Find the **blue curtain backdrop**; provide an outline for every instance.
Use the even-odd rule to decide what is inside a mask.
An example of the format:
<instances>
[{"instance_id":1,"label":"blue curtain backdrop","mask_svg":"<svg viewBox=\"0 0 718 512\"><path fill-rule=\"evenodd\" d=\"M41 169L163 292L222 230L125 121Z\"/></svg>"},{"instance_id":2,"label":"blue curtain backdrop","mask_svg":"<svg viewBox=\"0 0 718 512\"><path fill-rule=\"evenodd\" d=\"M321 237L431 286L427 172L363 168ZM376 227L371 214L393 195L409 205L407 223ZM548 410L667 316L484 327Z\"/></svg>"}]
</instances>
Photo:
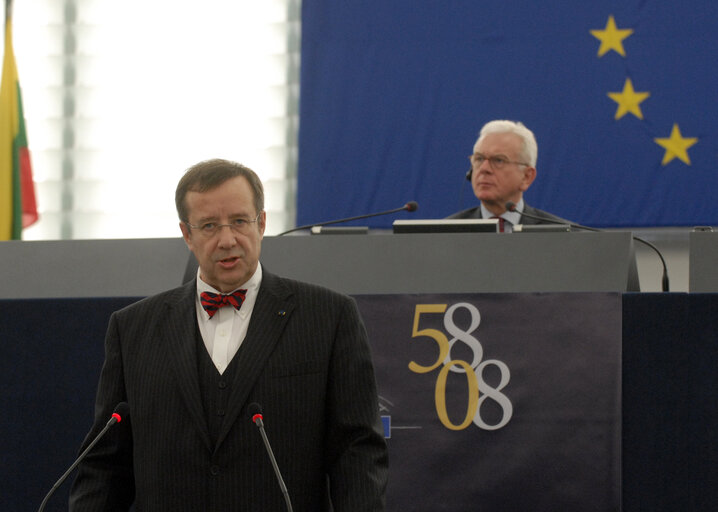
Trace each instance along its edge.
<instances>
[{"instance_id":1,"label":"blue curtain backdrop","mask_svg":"<svg viewBox=\"0 0 718 512\"><path fill-rule=\"evenodd\" d=\"M491 2L472 0L363 0L303 0L302 5L302 53L297 224L305 224L398 207L410 200L417 200L420 211L358 222L373 227L389 227L395 218L441 218L477 203L464 176L469 167L468 158L481 125L492 119L519 119L535 132L539 145L538 178L525 196L527 203L584 224L601 227L718 225L718 204L712 199L718 188L718 93L718 3L709 0L574 2L568 0Z\"/></svg>"}]
</instances>

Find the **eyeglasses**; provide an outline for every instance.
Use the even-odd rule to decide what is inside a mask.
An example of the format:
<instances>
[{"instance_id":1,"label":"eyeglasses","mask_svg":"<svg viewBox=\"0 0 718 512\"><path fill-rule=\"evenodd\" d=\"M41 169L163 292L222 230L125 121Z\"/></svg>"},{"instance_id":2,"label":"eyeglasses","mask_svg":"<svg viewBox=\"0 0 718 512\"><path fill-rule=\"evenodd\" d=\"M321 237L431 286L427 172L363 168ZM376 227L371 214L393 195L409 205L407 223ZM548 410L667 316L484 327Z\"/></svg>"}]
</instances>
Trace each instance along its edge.
<instances>
[{"instance_id":1,"label":"eyeglasses","mask_svg":"<svg viewBox=\"0 0 718 512\"><path fill-rule=\"evenodd\" d=\"M231 222L226 224L221 224L213 222L209 222L199 225L195 225L185 222L185 223L189 228L198 230L204 237L208 238L212 237L218 233L222 227L227 226L234 234L247 234L250 230L251 224L258 222L261 212L253 219L249 219L240 217L231 220Z\"/></svg>"},{"instance_id":2,"label":"eyeglasses","mask_svg":"<svg viewBox=\"0 0 718 512\"><path fill-rule=\"evenodd\" d=\"M484 162L488 160L490 167L494 170L500 170L508 164L514 164L526 166L530 166L530 164L516 161L509 161L506 157L500 156L493 156L489 157L480 153L474 153L468 157L473 166L480 167Z\"/></svg>"}]
</instances>

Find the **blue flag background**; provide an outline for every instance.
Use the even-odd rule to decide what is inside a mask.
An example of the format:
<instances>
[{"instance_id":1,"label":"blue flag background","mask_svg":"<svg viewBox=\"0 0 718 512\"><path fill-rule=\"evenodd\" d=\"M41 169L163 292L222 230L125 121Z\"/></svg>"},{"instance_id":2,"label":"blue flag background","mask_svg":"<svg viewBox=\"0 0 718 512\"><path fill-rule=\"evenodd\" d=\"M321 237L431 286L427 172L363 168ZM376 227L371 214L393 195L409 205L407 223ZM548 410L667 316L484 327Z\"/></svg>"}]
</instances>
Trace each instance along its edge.
<instances>
[{"instance_id":1,"label":"blue flag background","mask_svg":"<svg viewBox=\"0 0 718 512\"><path fill-rule=\"evenodd\" d=\"M713 198L718 188L718 58L718 3L707 0L594 2L508 0L504 2L384 0L346 1L306 0L302 2L302 49L297 224L306 224L399 207L411 199L420 203L414 218L440 218L478 203L464 177L479 128L490 119L520 120L535 132L538 143L538 177L525 196L527 203L580 223L601 227L718 225L718 203ZM409 216L404 214L358 222L373 227L389 227L394 219Z\"/></svg>"}]
</instances>

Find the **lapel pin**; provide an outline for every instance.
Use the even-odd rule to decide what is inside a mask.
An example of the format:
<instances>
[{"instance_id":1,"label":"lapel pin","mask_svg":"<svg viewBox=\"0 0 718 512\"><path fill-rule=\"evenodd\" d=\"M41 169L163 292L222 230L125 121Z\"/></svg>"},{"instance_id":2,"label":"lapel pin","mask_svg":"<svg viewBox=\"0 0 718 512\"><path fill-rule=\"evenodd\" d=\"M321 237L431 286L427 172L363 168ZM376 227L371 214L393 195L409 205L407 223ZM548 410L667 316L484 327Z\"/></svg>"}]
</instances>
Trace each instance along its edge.
<instances>
[{"instance_id":1,"label":"lapel pin","mask_svg":"<svg viewBox=\"0 0 718 512\"><path fill-rule=\"evenodd\" d=\"M282 317L286 315L286 311L284 310L279 310L278 312L278 316Z\"/></svg>"}]
</instances>

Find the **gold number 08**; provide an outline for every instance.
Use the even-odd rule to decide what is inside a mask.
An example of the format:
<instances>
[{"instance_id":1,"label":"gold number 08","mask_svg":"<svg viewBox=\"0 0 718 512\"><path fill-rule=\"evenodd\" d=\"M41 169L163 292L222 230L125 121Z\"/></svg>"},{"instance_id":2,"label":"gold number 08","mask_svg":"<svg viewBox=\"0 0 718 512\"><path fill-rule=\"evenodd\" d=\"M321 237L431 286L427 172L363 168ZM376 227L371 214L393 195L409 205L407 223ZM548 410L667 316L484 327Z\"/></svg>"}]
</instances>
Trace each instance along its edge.
<instances>
[{"instance_id":1,"label":"gold number 08","mask_svg":"<svg viewBox=\"0 0 718 512\"><path fill-rule=\"evenodd\" d=\"M463 430L471 423L477 411L479 394L477 377L470 365L464 361L458 360L451 360L441 370L438 375L435 390L435 403L438 417L444 426L451 430ZM419 329L420 314L445 313L447 304L416 304L412 332L412 338L423 336L433 339L437 344L439 353L436 362L429 366L422 366L413 361L409 362L409 369L416 373L427 373L437 368L441 363L447 359L449 352L449 341L444 333L435 329ZM446 405L446 385L449 369L456 365L463 367L467 377L468 391L468 399L467 414L464 421L459 426L450 422Z\"/></svg>"}]
</instances>

